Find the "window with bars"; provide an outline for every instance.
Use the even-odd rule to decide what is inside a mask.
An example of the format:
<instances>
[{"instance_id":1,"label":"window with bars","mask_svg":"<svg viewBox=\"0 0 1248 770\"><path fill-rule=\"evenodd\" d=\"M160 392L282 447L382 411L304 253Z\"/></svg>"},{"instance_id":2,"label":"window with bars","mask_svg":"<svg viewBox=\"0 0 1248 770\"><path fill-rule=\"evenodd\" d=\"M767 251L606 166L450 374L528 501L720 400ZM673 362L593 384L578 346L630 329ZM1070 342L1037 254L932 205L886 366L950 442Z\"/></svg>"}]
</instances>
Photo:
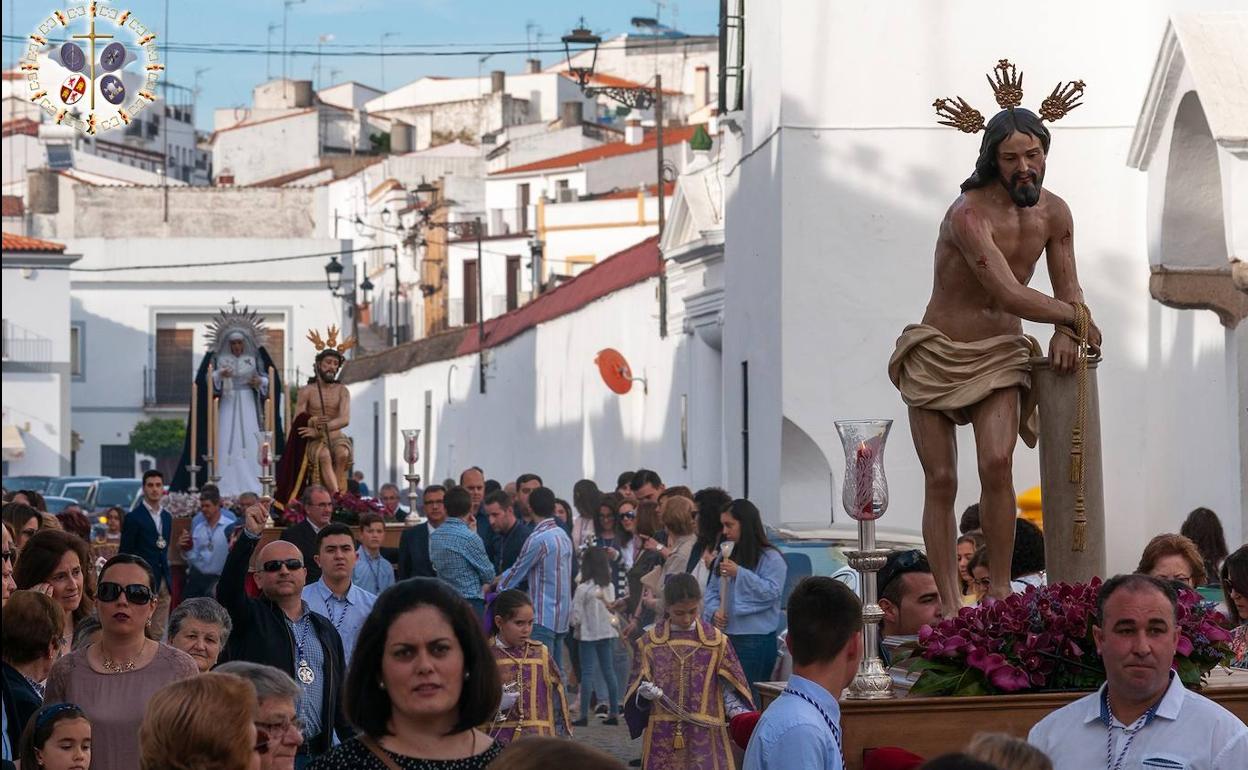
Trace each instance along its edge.
<instances>
[{"instance_id":1,"label":"window with bars","mask_svg":"<svg viewBox=\"0 0 1248 770\"><path fill-rule=\"evenodd\" d=\"M132 478L135 473L135 451L128 445L100 445L100 475L116 478Z\"/></svg>"},{"instance_id":2,"label":"window with bars","mask_svg":"<svg viewBox=\"0 0 1248 770\"><path fill-rule=\"evenodd\" d=\"M744 8L745 0L720 0L719 51L719 103L718 107L720 115L743 109L744 105L744 33Z\"/></svg>"},{"instance_id":3,"label":"window with bars","mask_svg":"<svg viewBox=\"0 0 1248 770\"><path fill-rule=\"evenodd\" d=\"M189 402L191 385L194 376L193 329L156 329L156 362L154 390L156 404L184 404Z\"/></svg>"}]
</instances>

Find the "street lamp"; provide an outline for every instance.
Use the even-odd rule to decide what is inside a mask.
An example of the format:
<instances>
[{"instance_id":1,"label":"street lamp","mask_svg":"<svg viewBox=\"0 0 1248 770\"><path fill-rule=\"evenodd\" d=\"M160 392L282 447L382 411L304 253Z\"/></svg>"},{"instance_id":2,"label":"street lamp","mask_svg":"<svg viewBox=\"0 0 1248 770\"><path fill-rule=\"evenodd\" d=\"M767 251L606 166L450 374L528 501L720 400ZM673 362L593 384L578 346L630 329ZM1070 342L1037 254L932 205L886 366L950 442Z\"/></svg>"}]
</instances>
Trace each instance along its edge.
<instances>
[{"instance_id":1,"label":"street lamp","mask_svg":"<svg viewBox=\"0 0 1248 770\"><path fill-rule=\"evenodd\" d=\"M325 265L325 270L328 290L336 297L340 296L340 291L344 267L338 260L336 255L331 257L330 262Z\"/></svg>"},{"instance_id":2,"label":"street lamp","mask_svg":"<svg viewBox=\"0 0 1248 770\"><path fill-rule=\"evenodd\" d=\"M653 106L654 110L657 168L657 189L658 233L660 242L665 228L665 179L666 165L664 160L662 76L656 71L653 88L645 86L623 87L614 86L594 87L587 84L593 77L600 37L586 29L583 18L579 27L563 37L569 70L585 95L594 98L605 96L632 109L643 110ZM667 306L666 272L660 274L660 337L667 337ZM589 68L573 66L573 57L589 49L592 45L593 54Z\"/></svg>"},{"instance_id":3,"label":"street lamp","mask_svg":"<svg viewBox=\"0 0 1248 770\"><path fill-rule=\"evenodd\" d=\"M366 274L364 281L360 284L359 288L362 295L363 305L371 305L371 292L375 289L375 285L371 281L371 279Z\"/></svg>"}]
</instances>

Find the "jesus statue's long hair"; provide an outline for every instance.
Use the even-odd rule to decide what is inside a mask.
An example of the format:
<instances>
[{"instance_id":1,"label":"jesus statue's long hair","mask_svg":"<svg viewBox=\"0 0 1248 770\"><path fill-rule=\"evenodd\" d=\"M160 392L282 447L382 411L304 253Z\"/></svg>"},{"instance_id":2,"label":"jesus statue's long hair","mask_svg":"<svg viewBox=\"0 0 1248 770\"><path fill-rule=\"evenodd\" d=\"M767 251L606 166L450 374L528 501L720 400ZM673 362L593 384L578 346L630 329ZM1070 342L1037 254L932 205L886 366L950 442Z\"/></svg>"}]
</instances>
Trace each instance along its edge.
<instances>
[{"instance_id":1,"label":"jesus statue's long hair","mask_svg":"<svg viewBox=\"0 0 1248 770\"><path fill-rule=\"evenodd\" d=\"M961 192L981 188L998 179L999 174L996 162L996 153L998 146L1016 132L1021 132L1037 138L1040 142L1043 150L1047 156L1051 138L1050 133L1038 115L1026 109L1016 107L1011 110L1002 110L989 121L985 129L974 171L961 185Z\"/></svg>"}]
</instances>

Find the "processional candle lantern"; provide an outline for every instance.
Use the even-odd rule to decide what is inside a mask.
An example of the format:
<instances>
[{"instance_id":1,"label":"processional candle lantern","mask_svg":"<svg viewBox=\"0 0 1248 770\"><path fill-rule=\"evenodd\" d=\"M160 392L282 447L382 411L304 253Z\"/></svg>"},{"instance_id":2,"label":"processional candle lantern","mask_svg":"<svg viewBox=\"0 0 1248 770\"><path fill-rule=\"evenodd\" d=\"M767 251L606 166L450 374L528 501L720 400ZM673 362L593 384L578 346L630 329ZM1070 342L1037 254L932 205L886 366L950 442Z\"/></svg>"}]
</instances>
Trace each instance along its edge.
<instances>
[{"instance_id":1,"label":"processional candle lantern","mask_svg":"<svg viewBox=\"0 0 1248 770\"><path fill-rule=\"evenodd\" d=\"M420 458L418 442L420 434L420 429L402 429L402 433L404 444L403 458L407 465L407 472L404 476L408 483L409 511L405 522L408 527L421 523L424 519L418 512L417 504L418 496L417 487L420 481L420 476L416 472L415 467Z\"/></svg>"},{"instance_id":2,"label":"processional candle lantern","mask_svg":"<svg viewBox=\"0 0 1248 770\"><path fill-rule=\"evenodd\" d=\"M845 552L850 565L859 572L863 606L863 657L856 675L849 688L848 697L858 699L891 699L891 679L878 654L878 624L883 618L883 612L877 602L877 571L883 567L889 554L888 549L877 549L875 541L875 521L883 515L888 505L888 491L882 456L893 420L843 420L835 423L846 456L846 466L842 488L842 504L848 514L859 523L859 549Z\"/></svg>"}]
</instances>

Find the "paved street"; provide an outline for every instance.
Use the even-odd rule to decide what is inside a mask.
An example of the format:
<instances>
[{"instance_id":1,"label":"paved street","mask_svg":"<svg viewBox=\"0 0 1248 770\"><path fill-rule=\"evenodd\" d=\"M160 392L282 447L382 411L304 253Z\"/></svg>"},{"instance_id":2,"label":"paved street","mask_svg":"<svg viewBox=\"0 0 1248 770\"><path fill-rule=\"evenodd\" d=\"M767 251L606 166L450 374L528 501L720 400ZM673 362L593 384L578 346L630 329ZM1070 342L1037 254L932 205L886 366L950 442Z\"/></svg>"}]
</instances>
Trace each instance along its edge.
<instances>
[{"instance_id":1,"label":"paved street","mask_svg":"<svg viewBox=\"0 0 1248 770\"><path fill-rule=\"evenodd\" d=\"M640 738L635 741L629 739L627 727L621 718L619 726L604 726L601 720L591 719L588 726L575 728L575 740L595 747L625 762L640 757L641 742Z\"/></svg>"}]
</instances>

